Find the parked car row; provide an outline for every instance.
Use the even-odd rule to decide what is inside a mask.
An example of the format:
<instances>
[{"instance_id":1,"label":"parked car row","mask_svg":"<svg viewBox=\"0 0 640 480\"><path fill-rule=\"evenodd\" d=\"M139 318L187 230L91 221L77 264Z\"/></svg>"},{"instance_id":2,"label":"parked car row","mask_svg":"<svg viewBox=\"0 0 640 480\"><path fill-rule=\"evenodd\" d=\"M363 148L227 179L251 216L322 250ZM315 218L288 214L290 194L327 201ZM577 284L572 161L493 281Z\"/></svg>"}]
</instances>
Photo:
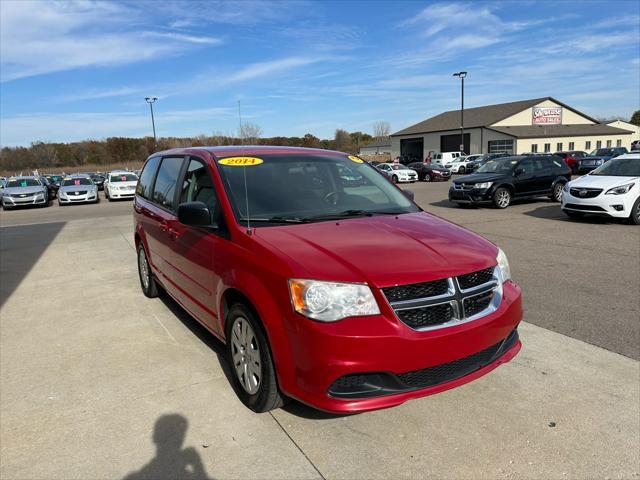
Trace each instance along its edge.
<instances>
[{"instance_id":1,"label":"parked car row","mask_svg":"<svg viewBox=\"0 0 640 480\"><path fill-rule=\"evenodd\" d=\"M476 171L469 175L457 178L453 181L448 194L449 201L460 206L481 205L492 205L500 209L507 208L513 200L545 196L561 204L562 211L572 218L579 218L588 214L628 219L631 223L640 224L640 154L633 153L620 155L603 162L588 174L572 181L572 169L558 155L529 155L511 156L489 160Z\"/></svg>"},{"instance_id":2,"label":"parked car row","mask_svg":"<svg viewBox=\"0 0 640 480\"><path fill-rule=\"evenodd\" d=\"M133 198L138 177L135 173L127 171L114 171L103 175L94 173L89 174L56 175L52 174L12 177L0 182L0 205L6 210L22 206L48 206L52 200L56 197L60 206L76 203L98 203L100 199L97 191L104 189L106 200Z\"/></svg>"}]
</instances>

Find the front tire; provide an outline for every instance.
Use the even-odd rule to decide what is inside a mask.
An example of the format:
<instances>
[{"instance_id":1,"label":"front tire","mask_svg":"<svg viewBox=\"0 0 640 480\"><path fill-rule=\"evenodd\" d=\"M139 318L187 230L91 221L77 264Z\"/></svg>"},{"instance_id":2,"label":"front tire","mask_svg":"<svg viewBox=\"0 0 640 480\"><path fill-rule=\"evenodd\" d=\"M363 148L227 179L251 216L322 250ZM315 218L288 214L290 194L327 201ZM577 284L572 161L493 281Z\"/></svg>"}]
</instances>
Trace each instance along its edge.
<instances>
[{"instance_id":1,"label":"front tire","mask_svg":"<svg viewBox=\"0 0 640 480\"><path fill-rule=\"evenodd\" d=\"M432 179L430 174L426 174L424 178L424 181L427 182L431 182L432 180Z\"/></svg>"},{"instance_id":2,"label":"front tire","mask_svg":"<svg viewBox=\"0 0 640 480\"><path fill-rule=\"evenodd\" d=\"M629 223L637 225L640 225L640 196L635 202L632 208L629 218Z\"/></svg>"},{"instance_id":3,"label":"front tire","mask_svg":"<svg viewBox=\"0 0 640 480\"><path fill-rule=\"evenodd\" d=\"M467 171L466 170L464 166L460 166L457 172L459 174L463 174Z\"/></svg>"},{"instance_id":4,"label":"front tire","mask_svg":"<svg viewBox=\"0 0 640 480\"><path fill-rule=\"evenodd\" d=\"M280 408L284 403L283 398L278 388L275 371L268 342L256 314L252 310L242 303L236 303L230 309L226 318L226 346L228 362L232 370L233 386L236 393L245 406L257 413L261 413Z\"/></svg>"},{"instance_id":5,"label":"front tire","mask_svg":"<svg viewBox=\"0 0 640 480\"><path fill-rule=\"evenodd\" d=\"M571 211L565 210L563 210L566 215L570 218L575 220L580 219L584 217L584 213Z\"/></svg>"},{"instance_id":6,"label":"front tire","mask_svg":"<svg viewBox=\"0 0 640 480\"><path fill-rule=\"evenodd\" d=\"M507 188L501 187L494 192L493 197L493 202L496 208L501 209L505 209L510 205L511 201L511 192Z\"/></svg>"},{"instance_id":7,"label":"front tire","mask_svg":"<svg viewBox=\"0 0 640 480\"><path fill-rule=\"evenodd\" d=\"M392 183L397 184L398 182L398 177L395 175L393 175L391 181L392 179Z\"/></svg>"},{"instance_id":8,"label":"front tire","mask_svg":"<svg viewBox=\"0 0 640 480\"><path fill-rule=\"evenodd\" d=\"M158 286L153 276L143 244L140 242L138 249L138 269L141 288L145 296L149 298L156 298L158 295Z\"/></svg>"}]
</instances>

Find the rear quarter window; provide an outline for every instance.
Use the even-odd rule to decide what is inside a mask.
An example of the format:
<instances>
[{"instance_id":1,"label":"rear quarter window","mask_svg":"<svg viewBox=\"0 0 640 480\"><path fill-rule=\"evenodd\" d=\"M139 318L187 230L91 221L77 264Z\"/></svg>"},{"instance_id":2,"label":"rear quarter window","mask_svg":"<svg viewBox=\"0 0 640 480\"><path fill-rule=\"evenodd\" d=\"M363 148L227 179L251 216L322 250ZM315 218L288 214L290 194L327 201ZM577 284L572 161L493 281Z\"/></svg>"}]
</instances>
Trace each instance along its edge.
<instances>
[{"instance_id":1,"label":"rear quarter window","mask_svg":"<svg viewBox=\"0 0 640 480\"><path fill-rule=\"evenodd\" d=\"M146 163L141 173L138 184L136 189L136 193L142 197L150 200L151 194L151 190L152 184L159 166L160 161L160 157L151 157Z\"/></svg>"}]
</instances>

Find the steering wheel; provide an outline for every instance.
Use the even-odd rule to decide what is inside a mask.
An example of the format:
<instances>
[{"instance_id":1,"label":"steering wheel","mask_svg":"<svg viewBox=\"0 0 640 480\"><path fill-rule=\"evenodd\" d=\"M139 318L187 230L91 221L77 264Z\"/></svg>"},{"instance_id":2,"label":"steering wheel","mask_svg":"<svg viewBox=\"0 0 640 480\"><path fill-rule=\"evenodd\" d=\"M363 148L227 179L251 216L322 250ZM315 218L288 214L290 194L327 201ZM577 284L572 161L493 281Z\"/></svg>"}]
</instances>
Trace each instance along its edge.
<instances>
[{"instance_id":1,"label":"steering wheel","mask_svg":"<svg viewBox=\"0 0 640 480\"><path fill-rule=\"evenodd\" d=\"M330 192L324 196L323 201L331 205L336 205L338 200L339 194L339 192L333 191L331 192Z\"/></svg>"}]
</instances>

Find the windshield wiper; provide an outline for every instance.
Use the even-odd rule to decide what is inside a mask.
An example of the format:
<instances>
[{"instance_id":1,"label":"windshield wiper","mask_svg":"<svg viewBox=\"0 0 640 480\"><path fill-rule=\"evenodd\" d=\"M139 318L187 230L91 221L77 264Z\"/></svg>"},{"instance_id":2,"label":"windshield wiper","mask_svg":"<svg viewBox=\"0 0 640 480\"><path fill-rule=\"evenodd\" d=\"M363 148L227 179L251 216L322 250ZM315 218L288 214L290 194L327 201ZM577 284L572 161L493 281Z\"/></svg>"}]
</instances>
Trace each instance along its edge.
<instances>
[{"instance_id":1,"label":"windshield wiper","mask_svg":"<svg viewBox=\"0 0 640 480\"><path fill-rule=\"evenodd\" d=\"M308 223L308 220L299 218L293 217L274 216L267 218L241 218L240 221L248 222L252 223L254 222L259 223L296 223L294 224L303 223Z\"/></svg>"},{"instance_id":2,"label":"windshield wiper","mask_svg":"<svg viewBox=\"0 0 640 480\"><path fill-rule=\"evenodd\" d=\"M373 211L358 209L351 209L340 212L335 213L312 216L303 218L303 220L311 221L318 220L326 220L348 218L365 216L369 217L375 215L396 215L401 214L407 212L398 212L394 211L390 212L386 211Z\"/></svg>"}]
</instances>

